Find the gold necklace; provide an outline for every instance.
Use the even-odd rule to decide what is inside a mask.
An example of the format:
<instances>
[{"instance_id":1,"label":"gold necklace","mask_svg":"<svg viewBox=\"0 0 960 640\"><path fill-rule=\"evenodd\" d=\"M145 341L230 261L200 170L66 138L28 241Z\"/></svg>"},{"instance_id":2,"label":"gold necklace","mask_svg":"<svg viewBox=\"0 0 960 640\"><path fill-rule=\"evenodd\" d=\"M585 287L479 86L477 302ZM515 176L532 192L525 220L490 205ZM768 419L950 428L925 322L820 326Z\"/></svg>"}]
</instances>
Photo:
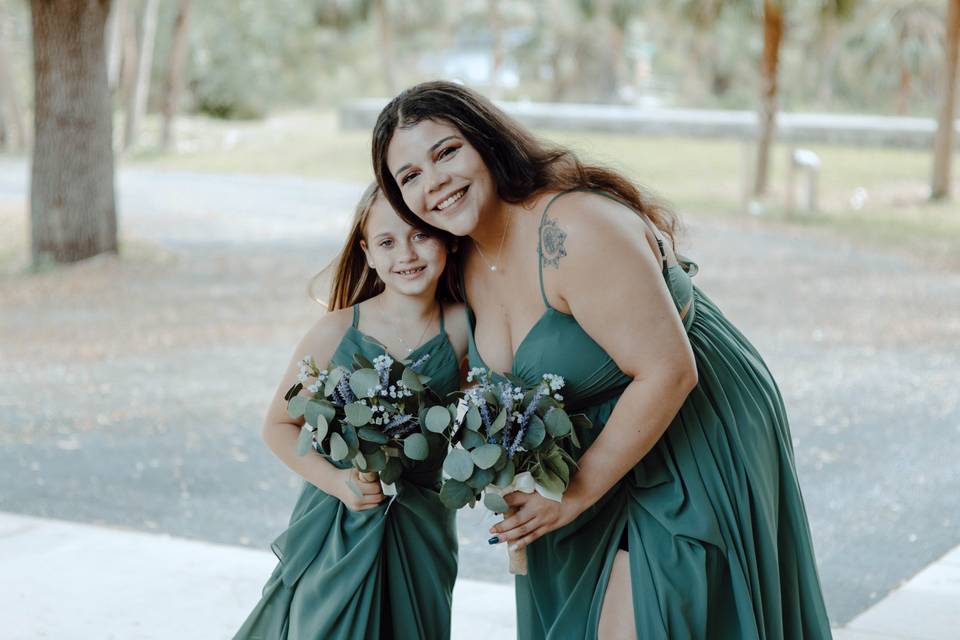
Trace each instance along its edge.
<instances>
[{"instance_id":1,"label":"gold necklace","mask_svg":"<svg viewBox=\"0 0 960 640\"><path fill-rule=\"evenodd\" d=\"M419 347L422 342L427 330L432 323L433 319L433 313L428 318L415 346L409 347L408 344L396 330L393 331L395 338L403 345L406 350L407 354L409 354ZM382 309L380 307L382 303L378 303L377 308L378 313L386 326L393 327L394 325L387 320Z\"/></svg>"},{"instance_id":2,"label":"gold necklace","mask_svg":"<svg viewBox=\"0 0 960 640\"><path fill-rule=\"evenodd\" d=\"M508 219L503 231L497 254L497 262L500 261L503 244L512 219L512 215L508 213ZM481 257L488 265L491 272L496 272L499 270L497 264L492 263L488 260L480 247L479 243L473 239L473 243Z\"/></svg>"}]
</instances>

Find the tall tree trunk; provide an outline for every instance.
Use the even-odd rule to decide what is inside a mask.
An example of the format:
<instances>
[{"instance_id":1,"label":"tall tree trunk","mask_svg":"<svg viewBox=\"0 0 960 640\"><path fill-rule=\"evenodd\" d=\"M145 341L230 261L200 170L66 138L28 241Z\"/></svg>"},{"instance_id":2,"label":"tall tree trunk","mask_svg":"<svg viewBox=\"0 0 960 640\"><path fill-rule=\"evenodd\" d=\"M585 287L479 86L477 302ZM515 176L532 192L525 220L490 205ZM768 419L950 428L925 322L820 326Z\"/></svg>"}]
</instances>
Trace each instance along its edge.
<instances>
[{"instance_id":1,"label":"tall tree trunk","mask_svg":"<svg viewBox=\"0 0 960 640\"><path fill-rule=\"evenodd\" d=\"M764 26L764 44L761 65L761 97L758 118L758 132L753 194L758 197L765 195L768 181L770 151L775 133L777 106L777 76L780 46L783 33L783 7L777 0L764 0L763 18Z\"/></svg>"},{"instance_id":2,"label":"tall tree trunk","mask_svg":"<svg viewBox=\"0 0 960 640\"><path fill-rule=\"evenodd\" d=\"M935 200L949 199L951 194L952 156L953 142L955 135L955 126L958 61L960 54L960 0L950 0L947 13L946 46L943 93L934 146L934 159L931 192L931 198Z\"/></svg>"},{"instance_id":3,"label":"tall tree trunk","mask_svg":"<svg viewBox=\"0 0 960 640\"><path fill-rule=\"evenodd\" d=\"M7 149L20 150L26 148L26 130L24 125L22 112L19 101L6 47L9 31L10 31L6 16L0 6L0 124L2 122L3 144Z\"/></svg>"},{"instance_id":4,"label":"tall tree trunk","mask_svg":"<svg viewBox=\"0 0 960 640\"><path fill-rule=\"evenodd\" d=\"M101 253L117 251L117 226L114 187L114 157L112 147L112 115L105 56L105 29L110 0L31 0L34 58L35 94L35 137L30 188L32 255L34 267L51 262L72 262Z\"/></svg>"},{"instance_id":5,"label":"tall tree trunk","mask_svg":"<svg viewBox=\"0 0 960 640\"><path fill-rule=\"evenodd\" d=\"M138 57L138 39L137 35L136 6L132 0L121 0L125 6L123 12L118 14L120 36L121 44L119 82L118 90L120 103L125 109L131 102L137 79Z\"/></svg>"},{"instance_id":6,"label":"tall tree trunk","mask_svg":"<svg viewBox=\"0 0 960 640\"><path fill-rule=\"evenodd\" d=\"M127 108L124 137L124 149L129 150L136 142L140 122L146 111L147 101L150 84L159 0L146 0L143 16L140 40L136 78Z\"/></svg>"},{"instance_id":7,"label":"tall tree trunk","mask_svg":"<svg viewBox=\"0 0 960 640\"><path fill-rule=\"evenodd\" d=\"M389 14L386 4L386 0L373 0L372 8L379 37L378 50L380 54L382 72L388 95L393 96L396 92L397 85L393 39L393 32Z\"/></svg>"},{"instance_id":8,"label":"tall tree trunk","mask_svg":"<svg viewBox=\"0 0 960 640\"><path fill-rule=\"evenodd\" d=\"M503 41L503 28L502 19L499 9L499 0L488 0L489 22L492 38L491 55L492 53L490 80L490 93L492 98L497 99L502 98L502 87L500 81L500 75L504 60Z\"/></svg>"},{"instance_id":9,"label":"tall tree trunk","mask_svg":"<svg viewBox=\"0 0 960 640\"><path fill-rule=\"evenodd\" d=\"M113 0L110 14L108 18L107 37L108 47L107 51L108 69L108 85L112 93L116 93L120 83L120 74L123 49L123 33L127 19L128 0Z\"/></svg>"},{"instance_id":10,"label":"tall tree trunk","mask_svg":"<svg viewBox=\"0 0 960 640\"><path fill-rule=\"evenodd\" d=\"M188 46L188 29L191 0L179 0L177 13L174 24L171 46L171 50L164 90L164 96L162 108L163 119L161 137L161 146L164 150L168 150L174 146L174 121L178 109L183 85L184 73L184 68Z\"/></svg>"}]
</instances>

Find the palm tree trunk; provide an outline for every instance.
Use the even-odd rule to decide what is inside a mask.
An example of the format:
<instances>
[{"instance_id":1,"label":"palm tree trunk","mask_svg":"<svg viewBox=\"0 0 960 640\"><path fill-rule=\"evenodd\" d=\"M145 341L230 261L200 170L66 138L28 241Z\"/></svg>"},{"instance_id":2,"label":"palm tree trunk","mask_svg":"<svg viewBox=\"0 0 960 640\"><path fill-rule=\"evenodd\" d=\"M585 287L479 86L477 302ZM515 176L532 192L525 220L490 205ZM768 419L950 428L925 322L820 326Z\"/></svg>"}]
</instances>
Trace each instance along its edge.
<instances>
[{"instance_id":1,"label":"palm tree trunk","mask_svg":"<svg viewBox=\"0 0 960 640\"><path fill-rule=\"evenodd\" d=\"M117 251L117 227L114 186L114 157L112 147L112 112L105 53L105 28L110 4L109 0L77 0L56 2L31 0L35 90L35 140L31 170L30 207L32 258L35 268L51 262L72 262L101 253Z\"/></svg>"},{"instance_id":2,"label":"palm tree trunk","mask_svg":"<svg viewBox=\"0 0 960 640\"><path fill-rule=\"evenodd\" d=\"M171 46L170 56L164 88L164 94L162 108L162 115L163 119L161 137L161 148L166 151L174 147L174 120L178 110L184 77L184 69L188 47L188 27L191 4L191 0L179 0L177 13L174 24Z\"/></svg>"},{"instance_id":3,"label":"palm tree trunk","mask_svg":"<svg viewBox=\"0 0 960 640\"><path fill-rule=\"evenodd\" d=\"M958 64L958 57L960 57L960 0L950 0L947 13L946 54L944 76L944 89L934 146L934 161L931 191L931 198L935 200L949 199L951 192L951 168L953 142L955 134L955 123Z\"/></svg>"},{"instance_id":4,"label":"palm tree trunk","mask_svg":"<svg viewBox=\"0 0 960 640\"><path fill-rule=\"evenodd\" d=\"M777 76L780 46L783 33L783 6L775 0L764 0L764 44L761 65L761 95L758 124L757 154L755 168L753 194L758 197L765 195L768 181L770 149L773 141L776 124L777 100Z\"/></svg>"}]
</instances>

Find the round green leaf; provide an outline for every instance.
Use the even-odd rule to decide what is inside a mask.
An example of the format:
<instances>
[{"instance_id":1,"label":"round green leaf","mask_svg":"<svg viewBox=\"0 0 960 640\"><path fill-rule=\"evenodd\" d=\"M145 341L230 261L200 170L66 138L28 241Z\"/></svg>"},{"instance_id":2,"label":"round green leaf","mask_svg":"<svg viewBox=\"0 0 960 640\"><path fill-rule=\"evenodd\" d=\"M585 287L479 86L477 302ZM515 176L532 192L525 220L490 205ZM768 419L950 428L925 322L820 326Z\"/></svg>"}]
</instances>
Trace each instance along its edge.
<instances>
[{"instance_id":1,"label":"round green leaf","mask_svg":"<svg viewBox=\"0 0 960 640\"><path fill-rule=\"evenodd\" d=\"M388 436L378 429L371 427L361 427L358 431L358 435L360 439L379 444L384 444L389 440Z\"/></svg>"},{"instance_id":2,"label":"round green leaf","mask_svg":"<svg viewBox=\"0 0 960 640\"><path fill-rule=\"evenodd\" d=\"M495 465L503 453L503 449L500 445L494 444L485 444L470 452L471 457L476 466L482 469L489 469Z\"/></svg>"},{"instance_id":3,"label":"round green leaf","mask_svg":"<svg viewBox=\"0 0 960 640\"><path fill-rule=\"evenodd\" d=\"M313 447L312 443L313 441L313 432L308 425L302 425L298 438L296 450L298 456L302 456L307 454Z\"/></svg>"},{"instance_id":4,"label":"round green leaf","mask_svg":"<svg viewBox=\"0 0 960 640\"><path fill-rule=\"evenodd\" d=\"M335 432L330 435L330 456L332 460L337 461L345 459L349 453L349 449L342 436L338 433Z\"/></svg>"},{"instance_id":5,"label":"round green leaf","mask_svg":"<svg viewBox=\"0 0 960 640\"><path fill-rule=\"evenodd\" d=\"M533 450L542 443L545 437L546 433L544 422L534 415L531 418L522 442L524 448L529 451Z\"/></svg>"},{"instance_id":6,"label":"round green leaf","mask_svg":"<svg viewBox=\"0 0 960 640\"><path fill-rule=\"evenodd\" d=\"M571 430L573 426L571 420L563 410L558 409L554 409L547 412L544 419L547 431L554 437L561 437L567 435Z\"/></svg>"},{"instance_id":7,"label":"round green leaf","mask_svg":"<svg viewBox=\"0 0 960 640\"><path fill-rule=\"evenodd\" d=\"M478 431L482 425L482 418L479 409L475 406L471 406L468 410L465 417L467 428L473 431Z\"/></svg>"},{"instance_id":8,"label":"round green leaf","mask_svg":"<svg viewBox=\"0 0 960 640\"><path fill-rule=\"evenodd\" d=\"M503 408L491 426L490 435L498 433L506 425L507 417L507 410Z\"/></svg>"},{"instance_id":9,"label":"round green leaf","mask_svg":"<svg viewBox=\"0 0 960 640\"><path fill-rule=\"evenodd\" d=\"M476 468L468 480L466 481L469 486L477 490L482 490L491 483L495 475L494 471L491 469L484 469Z\"/></svg>"},{"instance_id":10,"label":"round green leaf","mask_svg":"<svg viewBox=\"0 0 960 640\"><path fill-rule=\"evenodd\" d=\"M410 389L418 392L424 390L423 385L421 384L419 376L411 368L405 368L401 377L402 382Z\"/></svg>"},{"instance_id":11,"label":"round green leaf","mask_svg":"<svg viewBox=\"0 0 960 640\"><path fill-rule=\"evenodd\" d=\"M494 493L485 493L484 498L484 505L490 510L496 513L504 513L508 511L509 507L502 496Z\"/></svg>"},{"instance_id":12,"label":"round green leaf","mask_svg":"<svg viewBox=\"0 0 960 640\"><path fill-rule=\"evenodd\" d=\"M461 444L465 449L470 450L484 445L486 442L483 437L474 431L468 430L463 430L462 435Z\"/></svg>"},{"instance_id":13,"label":"round green leaf","mask_svg":"<svg viewBox=\"0 0 960 640\"><path fill-rule=\"evenodd\" d=\"M473 474L474 464L470 454L466 450L456 448L449 451L443 465L443 469L450 477L462 482L464 482Z\"/></svg>"},{"instance_id":14,"label":"round green leaf","mask_svg":"<svg viewBox=\"0 0 960 640\"><path fill-rule=\"evenodd\" d=\"M365 454L365 458L368 471L375 471L379 472L384 469L387 461L387 459L382 449L379 447L372 452Z\"/></svg>"},{"instance_id":15,"label":"round green leaf","mask_svg":"<svg viewBox=\"0 0 960 640\"><path fill-rule=\"evenodd\" d=\"M449 411L444 406L435 406L430 408L426 415L425 425L428 430L435 433L442 433L450 423L451 419Z\"/></svg>"},{"instance_id":16,"label":"round green leaf","mask_svg":"<svg viewBox=\"0 0 960 640\"><path fill-rule=\"evenodd\" d=\"M426 437L421 433L413 433L405 438L404 443L404 453L409 459L420 461L425 460L429 454L429 446Z\"/></svg>"},{"instance_id":17,"label":"round green leaf","mask_svg":"<svg viewBox=\"0 0 960 640\"><path fill-rule=\"evenodd\" d=\"M397 481L401 476L403 469L402 464L398 458L394 457L388 457L383 468L380 472L381 481L387 484L391 484Z\"/></svg>"},{"instance_id":18,"label":"round green leaf","mask_svg":"<svg viewBox=\"0 0 960 640\"><path fill-rule=\"evenodd\" d=\"M353 458L353 463L355 467L362 471L368 471L366 459L364 455L359 451Z\"/></svg>"},{"instance_id":19,"label":"round green leaf","mask_svg":"<svg viewBox=\"0 0 960 640\"><path fill-rule=\"evenodd\" d=\"M355 451L359 449L359 439L357 433L356 428L348 424L343 425L342 436L345 442L351 450Z\"/></svg>"},{"instance_id":20,"label":"round green leaf","mask_svg":"<svg viewBox=\"0 0 960 640\"><path fill-rule=\"evenodd\" d=\"M321 441L326 437L329 430L329 426L327 421L322 414L318 414L317 418L316 429L316 440Z\"/></svg>"},{"instance_id":21,"label":"round green leaf","mask_svg":"<svg viewBox=\"0 0 960 640\"><path fill-rule=\"evenodd\" d=\"M349 385L354 394L359 398L367 398L373 395L372 390L380 383L380 377L378 372L374 369L365 368L354 371L350 376Z\"/></svg>"},{"instance_id":22,"label":"round green leaf","mask_svg":"<svg viewBox=\"0 0 960 640\"><path fill-rule=\"evenodd\" d=\"M508 460L504 466L496 473L493 483L497 486L503 488L509 485L513 481L515 474L515 468L512 460Z\"/></svg>"},{"instance_id":23,"label":"round green leaf","mask_svg":"<svg viewBox=\"0 0 960 640\"><path fill-rule=\"evenodd\" d=\"M440 493L441 502L449 509L458 509L464 506L474 499L475 495L474 491L464 483L453 479L448 479L443 482Z\"/></svg>"},{"instance_id":24,"label":"round green leaf","mask_svg":"<svg viewBox=\"0 0 960 640\"><path fill-rule=\"evenodd\" d=\"M347 422L355 427L363 426L369 423L373 416L372 410L369 406L357 402L346 404L344 408Z\"/></svg>"},{"instance_id":25,"label":"round green leaf","mask_svg":"<svg viewBox=\"0 0 960 640\"><path fill-rule=\"evenodd\" d=\"M347 372L342 367L337 367L330 372L324 384L324 396L331 396L336 387Z\"/></svg>"},{"instance_id":26,"label":"round green leaf","mask_svg":"<svg viewBox=\"0 0 960 640\"><path fill-rule=\"evenodd\" d=\"M301 396L299 395L292 398L288 403L287 410L290 417L295 419L304 415L305 408L309 400L308 396Z\"/></svg>"}]
</instances>

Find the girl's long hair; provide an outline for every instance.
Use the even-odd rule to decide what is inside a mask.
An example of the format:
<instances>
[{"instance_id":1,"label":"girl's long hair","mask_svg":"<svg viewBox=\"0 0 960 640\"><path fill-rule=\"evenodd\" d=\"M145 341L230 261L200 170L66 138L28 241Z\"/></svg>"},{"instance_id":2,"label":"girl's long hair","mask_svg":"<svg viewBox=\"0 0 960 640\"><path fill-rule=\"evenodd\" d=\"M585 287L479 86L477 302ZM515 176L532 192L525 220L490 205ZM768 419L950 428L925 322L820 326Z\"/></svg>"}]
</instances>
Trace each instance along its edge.
<instances>
[{"instance_id":1,"label":"girl's long hair","mask_svg":"<svg viewBox=\"0 0 960 640\"><path fill-rule=\"evenodd\" d=\"M308 284L308 295L331 311L346 308L378 295L385 290L384 284L374 269L370 268L360 244L363 239L370 213L381 192L376 183L371 183L364 192L356 207L350 230L343 248L328 266L311 278ZM444 271L437 286L436 298L444 302L458 302L462 300L459 287L459 262L448 255L456 250L455 241L446 234L430 229L416 217L406 221L416 228L424 230L441 239L447 245L448 257ZM324 299L319 293L326 288L330 294Z\"/></svg>"},{"instance_id":2,"label":"girl's long hair","mask_svg":"<svg viewBox=\"0 0 960 640\"><path fill-rule=\"evenodd\" d=\"M582 162L567 148L539 140L521 124L506 114L485 97L462 85L445 81L432 81L416 85L404 91L388 103L379 114L373 133L372 150L373 163L378 184L399 215L410 224L424 224L404 203L399 188L386 163L387 149L397 128L407 128L425 120L443 121L455 126L478 152L492 175L500 198L509 203L523 203L534 195L547 190L596 189L617 197L648 219L666 235L674 246L679 226L677 217L666 206L632 181L612 169Z\"/></svg>"}]
</instances>

